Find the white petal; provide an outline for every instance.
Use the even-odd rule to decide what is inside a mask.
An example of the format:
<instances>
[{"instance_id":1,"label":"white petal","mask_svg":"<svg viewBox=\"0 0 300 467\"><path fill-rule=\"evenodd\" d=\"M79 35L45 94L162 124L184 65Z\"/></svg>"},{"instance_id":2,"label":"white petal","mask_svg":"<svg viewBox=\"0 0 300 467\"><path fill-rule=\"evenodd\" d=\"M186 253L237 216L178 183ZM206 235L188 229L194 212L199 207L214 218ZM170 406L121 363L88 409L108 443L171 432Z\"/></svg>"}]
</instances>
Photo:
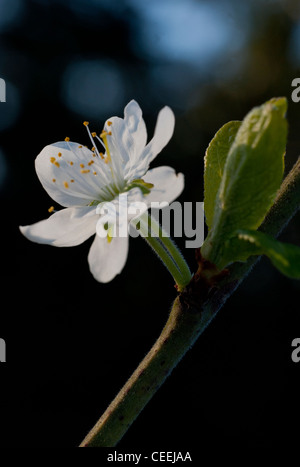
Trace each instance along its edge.
<instances>
[{"instance_id":1,"label":"white petal","mask_svg":"<svg viewBox=\"0 0 300 467\"><path fill-rule=\"evenodd\" d=\"M175 117L173 111L166 105L159 113L153 137L144 150L143 155L147 154L147 157L150 163L157 155L168 143L173 135L175 124Z\"/></svg>"},{"instance_id":2,"label":"white petal","mask_svg":"<svg viewBox=\"0 0 300 467\"><path fill-rule=\"evenodd\" d=\"M139 156L144 148L146 144L147 140L147 133L145 123L142 117L142 111L137 102L133 100L131 100L124 109L125 123L128 129L134 140L135 148L136 155Z\"/></svg>"},{"instance_id":3,"label":"white petal","mask_svg":"<svg viewBox=\"0 0 300 467\"><path fill-rule=\"evenodd\" d=\"M176 199L180 195L184 188L184 177L182 173L177 174L173 168L166 166L162 166L157 168L151 169L147 172L143 178L145 182L154 184L154 186L149 194L144 197L149 207L151 202L161 202L165 201L170 203Z\"/></svg>"},{"instance_id":4,"label":"white petal","mask_svg":"<svg viewBox=\"0 0 300 467\"><path fill-rule=\"evenodd\" d=\"M100 238L97 234L89 252L88 259L90 270L96 280L105 283L111 281L115 276L121 272L127 260L129 240L128 236L124 237L114 237L109 244L106 238Z\"/></svg>"},{"instance_id":5,"label":"white petal","mask_svg":"<svg viewBox=\"0 0 300 467\"><path fill-rule=\"evenodd\" d=\"M134 141L132 137L125 124L124 120L118 117L112 117L106 121L104 129L108 134L106 138L111 158L111 165L113 169L115 176L119 182L120 185L124 180L124 166L128 163L129 159L134 152Z\"/></svg>"},{"instance_id":6,"label":"white petal","mask_svg":"<svg viewBox=\"0 0 300 467\"><path fill-rule=\"evenodd\" d=\"M129 154L134 157L140 155L146 144L147 139L147 135L145 123L142 117L142 112L136 101L132 100L127 105L124 110L124 119L117 117L112 117L107 120L105 124L104 130L108 132L112 132L112 136L113 144L119 145L120 154L127 159Z\"/></svg>"},{"instance_id":7,"label":"white petal","mask_svg":"<svg viewBox=\"0 0 300 467\"><path fill-rule=\"evenodd\" d=\"M121 180L125 178L128 179L127 175L131 170L132 167L136 165L145 146L147 139L147 135L145 123L142 117L142 112L136 101L132 100L127 105L124 110L124 119L117 117L112 117L106 121L104 130L109 133L107 140L112 158L112 165L114 170Z\"/></svg>"},{"instance_id":8,"label":"white petal","mask_svg":"<svg viewBox=\"0 0 300 467\"><path fill-rule=\"evenodd\" d=\"M95 200L101 201L108 196L104 187L111 182L111 176L107 166L101 158L95 157L91 151L77 143L63 141L45 147L37 157L35 161L36 172L44 188L54 201L63 206L79 206L86 205Z\"/></svg>"},{"instance_id":9,"label":"white petal","mask_svg":"<svg viewBox=\"0 0 300 467\"><path fill-rule=\"evenodd\" d=\"M96 224L99 217L96 213L96 208L86 207L74 207L72 208L63 209L51 215L49 218L28 226L20 226L21 232L30 240L38 243L49 244L55 246L74 246L80 244L96 232Z\"/></svg>"},{"instance_id":10,"label":"white petal","mask_svg":"<svg viewBox=\"0 0 300 467\"><path fill-rule=\"evenodd\" d=\"M175 117L173 112L170 108L166 106L159 113L155 129L153 138L147 145L140 156L139 161L135 168L134 178L138 178L142 176L147 170L151 161L156 157L167 144L170 140L173 134L175 123Z\"/></svg>"}]
</instances>

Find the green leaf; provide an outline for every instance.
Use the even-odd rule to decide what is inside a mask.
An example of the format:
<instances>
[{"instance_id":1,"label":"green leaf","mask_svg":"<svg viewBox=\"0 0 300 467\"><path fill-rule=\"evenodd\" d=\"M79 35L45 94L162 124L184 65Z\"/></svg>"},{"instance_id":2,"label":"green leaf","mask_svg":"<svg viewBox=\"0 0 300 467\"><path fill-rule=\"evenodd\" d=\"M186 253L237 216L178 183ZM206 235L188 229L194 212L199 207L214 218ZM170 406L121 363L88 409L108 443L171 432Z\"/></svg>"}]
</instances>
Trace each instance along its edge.
<instances>
[{"instance_id":1,"label":"green leaf","mask_svg":"<svg viewBox=\"0 0 300 467\"><path fill-rule=\"evenodd\" d=\"M225 267L230 261L229 251L225 252L227 241L237 229L257 229L274 201L282 179L284 167L284 157L287 134L287 123L285 117L287 102L285 98L274 98L259 107L254 108L245 118L238 130L233 143L230 148L224 167L222 179L215 200L214 213L210 232L201 249L203 256L221 268Z\"/></svg>"},{"instance_id":2,"label":"green leaf","mask_svg":"<svg viewBox=\"0 0 300 467\"><path fill-rule=\"evenodd\" d=\"M250 256L264 254L269 257L274 266L285 275L292 278L300 279L300 248L295 245L280 242L270 236L259 231L243 230L236 231L237 237L232 239L233 243L231 247L238 245L239 257L245 260ZM234 249L232 251L234 254Z\"/></svg>"},{"instance_id":3,"label":"green leaf","mask_svg":"<svg viewBox=\"0 0 300 467\"><path fill-rule=\"evenodd\" d=\"M245 118L230 149L226 162L218 196L216 200L216 210L213 223L214 228L221 225L224 233L231 233L238 228L258 228L274 200L282 179L284 167L284 157L287 133L287 125L285 117L287 105L285 98L273 99L260 107L254 108Z\"/></svg>"},{"instance_id":4,"label":"green leaf","mask_svg":"<svg viewBox=\"0 0 300 467\"><path fill-rule=\"evenodd\" d=\"M230 121L220 128L211 141L206 151L205 157L204 186L204 208L206 220L209 230L212 225L215 206L215 202L222 178L225 164L230 148L234 140L241 123L238 121Z\"/></svg>"}]
</instances>

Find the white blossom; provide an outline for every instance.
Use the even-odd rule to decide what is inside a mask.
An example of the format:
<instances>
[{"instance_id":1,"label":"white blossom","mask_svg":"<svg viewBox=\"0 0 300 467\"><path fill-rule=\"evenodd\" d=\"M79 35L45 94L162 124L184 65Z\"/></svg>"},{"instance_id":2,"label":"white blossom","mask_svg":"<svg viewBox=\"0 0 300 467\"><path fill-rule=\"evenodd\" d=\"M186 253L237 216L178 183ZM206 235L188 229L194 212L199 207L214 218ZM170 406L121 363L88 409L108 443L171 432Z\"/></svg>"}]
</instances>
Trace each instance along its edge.
<instances>
[{"instance_id":1,"label":"white blossom","mask_svg":"<svg viewBox=\"0 0 300 467\"><path fill-rule=\"evenodd\" d=\"M184 186L184 176L176 173L171 167L163 166L148 170L151 162L169 141L173 133L175 120L172 110L165 106L159 113L153 137L148 145L146 128L139 105L133 100L124 108L124 118L112 117L105 122L104 128L99 136L89 131L88 122L84 122L93 145L92 150L77 143L72 142L68 139L46 146L36 158L35 166L38 177L50 197L64 208L51 214L49 218L31 225L20 227L21 232L31 241L58 246L76 246L95 234L101 224L107 231L107 236L96 235L89 252L88 261L93 276L100 282L109 282L124 268L128 253L129 236L116 236L116 226L110 222L101 214L106 205L115 205L117 213L125 198L129 209L142 201L148 208L153 201L165 201L169 203L179 196ZM133 215L127 215L127 223L131 221ZM101 142L103 153L97 149Z\"/></svg>"}]
</instances>

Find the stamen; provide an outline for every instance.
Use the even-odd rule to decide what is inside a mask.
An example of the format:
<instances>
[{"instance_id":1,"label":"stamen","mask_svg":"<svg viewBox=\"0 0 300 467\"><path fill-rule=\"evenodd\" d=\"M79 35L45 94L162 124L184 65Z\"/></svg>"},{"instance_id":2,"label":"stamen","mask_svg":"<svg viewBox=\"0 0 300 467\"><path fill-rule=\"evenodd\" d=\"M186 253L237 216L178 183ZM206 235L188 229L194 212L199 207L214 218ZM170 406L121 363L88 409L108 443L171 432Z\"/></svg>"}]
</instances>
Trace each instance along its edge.
<instances>
[{"instance_id":1,"label":"stamen","mask_svg":"<svg viewBox=\"0 0 300 467\"><path fill-rule=\"evenodd\" d=\"M86 122L86 121L82 123L85 125L88 132L88 134L92 143L94 148L95 148L96 155L100 157L99 152L97 148L94 140L93 137L97 135L93 132L92 134L90 131L88 126L89 124L89 122Z\"/></svg>"},{"instance_id":2,"label":"stamen","mask_svg":"<svg viewBox=\"0 0 300 467\"><path fill-rule=\"evenodd\" d=\"M68 138L67 136L65 139L66 142L69 142L70 140L69 136Z\"/></svg>"},{"instance_id":3,"label":"stamen","mask_svg":"<svg viewBox=\"0 0 300 467\"><path fill-rule=\"evenodd\" d=\"M60 164L56 161L55 160L54 164L56 167L60 167Z\"/></svg>"},{"instance_id":4,"label":"stamen","mask_svg":"<svg viewBox=\"0 0 300 467\"><path fill-rule=\"evenodd\" d=\"M71 166L74 164L71 160L70 162L69 162Z\"/></svg>"},{"instance_id":5,"label":"stamen","mask_svg":"<svg viewBox=\"0 0 300 467\"><path fill-rule=\"evenodd\" d=\"M82 162L80 165L81 168L84 168L84 164Z\"/></svg>"},{"instance_id":6,"label":"stamen","mask_svg":"<svg viewBox=\"0 0 300 467\"><path fill-rule=\"evenodd\" d=\"M89 173L91 171L88 169L82 169L81 172L83 174Z\"/></svg>"},{"instance_id":7,"label":"stamen","mask_svg":"<svg viewBox=\"0 0 300 467\"><path fill-rule=\"evenodd\" d=\"M103 142L99 137L100 136L96 135L96 138L101 144L104 148L105 150L106 148Z\"/></svg>"},{"instance_id":8,"label":"stamen","mask_svg":"<svg viewBox=\"0 0 300 467\"><path fill-rule=\"evenodd\" d=\"M65 188L69 188L69 185L67 181L64 181L63 183Z\"/></svg>"},{"instance_id":9,"label":"stamen","mask_svg":"<svg viewBox=\"0 0 300 467\"><path fill-rule=\"evenodd\" d=\"M58 154L58 157L61 157L62 155L62 153L60 151Z\"/></svg>"},{"instance_id":10,"label":"stamen","mask_svg":"<svg viewBox=\"0 0 300 467\"><path fill-rule=\"evenodd\" d=\"M51 206L48 210L49 213L51 213L55 210L54 206Z\"/></svg>"},{"instance_id":11,"label":"stamen","mask_svg":"<svg viewBox=\"0 0 300 467\"><path fill-rule=\"evenodd\" d=\"M110 126L112 125L112 122L111 121L107 121L107 125Z\"/></svg>"},{"instance_id":12,"label":"stamen","mask_svg":"<svg viewBox=\"0 0 300 467\"><path fill-rule=\"evenodd\" d=\"M56 159L55 157L51 157L50 160L51 163L53 163L57 160Z\"/></svg>"}]
</instances>

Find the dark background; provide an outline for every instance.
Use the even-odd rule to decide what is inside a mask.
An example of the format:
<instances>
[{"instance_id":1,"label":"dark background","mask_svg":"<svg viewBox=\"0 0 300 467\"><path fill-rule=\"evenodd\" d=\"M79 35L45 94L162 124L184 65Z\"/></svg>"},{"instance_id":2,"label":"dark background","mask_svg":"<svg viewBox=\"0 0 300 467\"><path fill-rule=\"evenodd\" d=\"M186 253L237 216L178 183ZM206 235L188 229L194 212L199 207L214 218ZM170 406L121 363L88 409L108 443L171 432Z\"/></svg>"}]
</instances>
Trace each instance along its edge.
<instances>
[{"instance_id":1,"label":"dark background","mask_svg":"<svg viewBox=\"0 0 300 467\"><path fill-rule=\"evenodd\" d=\"M289 137L286 160L288 171L300 152L300 105L291 101L291 81L300 75L300 7L297 1L140 0L96 1L0 0L0 75L7 83L7 102L0 104L1 275L0 336L7 342L7 364L1 366L0 407L1 447L76 447L157 338L176 294L171 277L141 239L131 239L128 261L121 275L109 284L98 284L88 271L87 256L91 240L78 247L61 249L31 243L19 234L18 226L35 222L48 216L47 208L53 203L41 186L34 171L34 159L45 145L68 137L83 144L90 144L81 121L88 119L99 132L105 119L113 115L122 116L124 105L134 97L141 106L151 136L157 113L167 103L176 113L175 136L152 165L170 165L185 174L186 185L179 201L203 201L203 157L208 143L220 126L230 120L241 119L251 108L274 96L284 95L288 98ZM300 334L299 283L281 276L264 258L229 301L121 441L119 447L184 449L203 445L272 446L294 443L300 416L298 376L300 365L291 361L291 341ZM293 219L280 239L299 244L299 216ZM192 249L183 252L194 271L196 266ZM184 249L183 239L176 241Z\"/></svg>"}]
</instances>

